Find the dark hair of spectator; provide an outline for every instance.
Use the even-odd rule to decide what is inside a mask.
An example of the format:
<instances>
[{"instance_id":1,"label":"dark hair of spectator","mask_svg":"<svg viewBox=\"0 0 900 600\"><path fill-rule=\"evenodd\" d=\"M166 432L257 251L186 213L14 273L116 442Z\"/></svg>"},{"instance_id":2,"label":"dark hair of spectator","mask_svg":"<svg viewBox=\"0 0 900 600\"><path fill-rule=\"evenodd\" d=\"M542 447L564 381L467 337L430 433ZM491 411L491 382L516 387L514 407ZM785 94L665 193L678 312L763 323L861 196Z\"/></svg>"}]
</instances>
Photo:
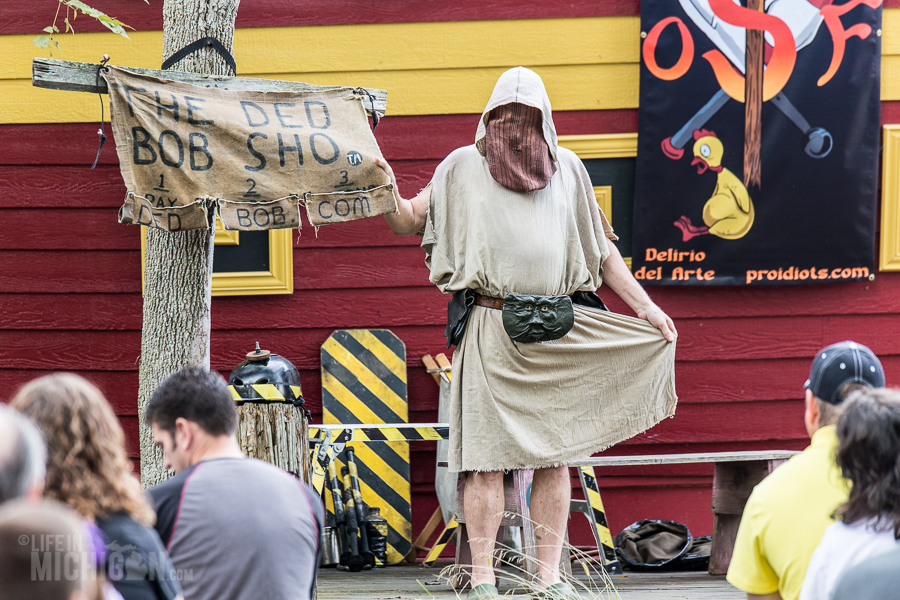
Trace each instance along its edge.
<instances>
[{"instance_id":1,"label":"dark hair of spectator","mask_svg":"<svg viewBox=\"0 0 900 600\"><path fill-rule=\"evenodd\" d=\"M847 502L837 509L836 513L846 525L871 521L878 528L892 527L895 538L900 539L900 391L881 388L858 391L845 401L846 406L837 424L838 447L837 462L843 474L852 484Z\"/></svg>"},{"instance_id":2,"label":"dark hair of spectator","mask_svg":"<svg viewBox=\"0 0 900 600\"><path fill-rule=\"evenodd\" d=\"M113 410L100 390L80 376L69 373L57 373L35 379L23 386L12 400L11 405L32 420L40 429L47 444L47 462L44 496L66 503L83 516L92 519L107 517L117 512L125 512L144 525L153 525L156 516L137 479L132 476L132 466L125 449L125 435Z\"/></svg>"},{"instance_id":3,"label":"dark hair of spectator","mask_svg":"<svg viewBox=\"0 0 900 600\"><path fill-rule=\"evenodd\" d=\"M188 367L172 373L162 381L152 395L145 411L145 422L149 425L155 425L175 437L175 421L180 418L196 423L207 433L214 436L231 435L235 432L238 419L234 401L228 389L225 381L218 373L198 367Z\"/></svg>"}]
</instances>

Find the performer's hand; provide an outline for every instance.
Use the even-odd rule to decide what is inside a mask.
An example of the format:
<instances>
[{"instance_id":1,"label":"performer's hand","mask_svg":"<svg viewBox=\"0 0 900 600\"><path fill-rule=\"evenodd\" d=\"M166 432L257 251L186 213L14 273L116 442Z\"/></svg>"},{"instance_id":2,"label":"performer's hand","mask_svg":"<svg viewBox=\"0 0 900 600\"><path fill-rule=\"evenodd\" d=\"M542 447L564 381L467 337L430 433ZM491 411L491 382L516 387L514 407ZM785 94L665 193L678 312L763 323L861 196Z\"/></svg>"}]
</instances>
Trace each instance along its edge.
<instances>
[{"instance_id":1,"label":"performer's hand","mask_svg":"<svg viewBox=\"0 0 900 600\"><path fill-rule=\"evenodd\" d=\"M397 212L383 215L396 235L406 236L418 233L424 229L426 218L426 213L430 196L430 184L415 197L408 200L401 197L394 172L387 161L379 157L375 159L376 165L383 169L388 176L393 187L393 194L398 208Z\"/></svg>"},{"instance_id":2,"label":"performer's hand","mask_svg":"<svg viewBox=\"0 0 900 600\"><path fill-rule=\"evenodd\" d=\"M399 203L400 196L395 175L390 165L387 161L380 157L376 157L375 160L376 165L383 169L388 176L393 187L394 194Z\"/></svg>"},{"instance_id":3,"label":"performer's hand","mask_svg":"<svg viewBox=\"0 0 900 600\"><path fill-rule=\"evenodd\" d=\"M645 319L660 330L667 341L672 342L677 338L677 331L671 318L667 315L656 305L651 303L650 305L637 311L637 317Z\"/></svg>"}]
</instances>

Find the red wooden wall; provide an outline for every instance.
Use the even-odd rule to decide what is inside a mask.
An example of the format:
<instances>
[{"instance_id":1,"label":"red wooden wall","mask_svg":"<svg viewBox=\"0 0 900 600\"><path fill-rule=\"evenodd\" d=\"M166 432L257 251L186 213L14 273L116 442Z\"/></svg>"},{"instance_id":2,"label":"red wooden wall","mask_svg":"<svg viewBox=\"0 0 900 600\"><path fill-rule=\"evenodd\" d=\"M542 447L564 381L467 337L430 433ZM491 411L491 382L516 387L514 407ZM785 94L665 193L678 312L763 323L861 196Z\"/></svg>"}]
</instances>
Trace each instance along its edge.
<instances>
[{"instance_id":1,"label":"red wooden wall","mask_svg":"<svg viewBox=\"0 0 900 600\"><path fill-rule=\"evenodd\" d=\"M125 191L112 147L108 144L95 171L88 169L96 151L96 123L57 125L0 125L0 399L7 400L21 384L36 376L57 370L77 371L93 381L107 394L126 430L132 456L137 457L137 362L140 345L141 311L138 228L115 223ZM680 403L675 417L610 451L610 455L805 447L806 437L802 422L802 386L815 350L829 343L850 338L869 345L884 361L889 385L900 382L900 275L878 272L874 282L755 288L650 288L651 295L675 319L679 332L676 371ZM380 218L314 230L307 223L294 239L294 295L214 298L212 318L212 366L226 374L256 342L292 360L301 370L304 391L316 421L320 415L319 346L337 328L389 328L407 343L411 421L436 421L437 387L421 366L420 356L443 351L444 298L429 282L417 238L396 238ZM612 533L641 518L666 518L687 522L695 535L711 534L710 494L712 467L706 464L671 467L610 468L599 475ZM426 184L435 167L452 149L472 142L478 116L385 117L375 134L398 175L402 194L409 196ZM636 132L637 110L556 113L559 134ZM434 444L412 444L413 510L414 532L418 532L436 505L433 489ZM346 1L340 7L358 9L358 22L450 20L458 17L452 5L410 1L377 17L373 4ZM577 2L556 8L553 17L637 13L635 2ZM528 3L514 16L518 2L490 3L481 19L542 16L539 3ZM9 7L2 7L0 21L6 34L31 31ZM572 542L588 544L591 538L582 521L572 521ZM900 109L895 103L883 103L883 122L900 123ZM343 13L325 8L317 23L343 22ZM238 24L258 26L252 10L239 13ZM613 310L628 312L622 301L600 291ZM291 11L289 3L272 0L271 11ZM118 15L128 22L127 13L132 3L123 3Z\"/></svg>"}]
</instances>

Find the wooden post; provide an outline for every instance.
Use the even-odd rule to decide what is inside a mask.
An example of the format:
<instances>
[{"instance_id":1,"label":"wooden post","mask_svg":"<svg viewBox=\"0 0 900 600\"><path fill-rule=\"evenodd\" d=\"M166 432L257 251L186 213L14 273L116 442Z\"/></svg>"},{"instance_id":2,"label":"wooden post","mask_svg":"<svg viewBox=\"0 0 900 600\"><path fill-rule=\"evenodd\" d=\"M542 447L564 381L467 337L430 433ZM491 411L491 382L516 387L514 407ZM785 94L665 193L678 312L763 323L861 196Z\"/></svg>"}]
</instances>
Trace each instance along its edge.
<instances>
[{"instance_id":1,"label":"wooden post","mask_svg":"<svg viewBox=\"0 0 900 600\"><path fill-rule=\"evenodd\" d=\"M761 184L761 149L764 61L764 34L763 30L746 29L745 80L744 176L743 180L746 187L758 189ZM760 12L764 11L764 0L748 0L746 8Z\"/></svg>"},{"instance_id":2,"label":"wooden post","mask_svg":"<svg viewBox=\"0 0 900 600\"><path fill-rule=\"evenodd\" d=\"M712 497L712 511L714 515L714 527L710 562L708 572L712 575L726 575L731 559L737 534L745 505L754 487L784 460L760 460L739 462L717 462L715 466Z\"/></svg>"}]
</instances>

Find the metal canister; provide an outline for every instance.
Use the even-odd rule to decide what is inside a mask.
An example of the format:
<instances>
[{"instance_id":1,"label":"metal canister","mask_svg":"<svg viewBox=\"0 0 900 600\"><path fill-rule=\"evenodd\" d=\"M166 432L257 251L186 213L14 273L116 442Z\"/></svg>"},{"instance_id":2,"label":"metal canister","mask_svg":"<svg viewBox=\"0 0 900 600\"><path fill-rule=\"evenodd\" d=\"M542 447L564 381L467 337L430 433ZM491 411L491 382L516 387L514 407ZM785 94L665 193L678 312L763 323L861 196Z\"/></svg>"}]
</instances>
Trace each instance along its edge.
<instances>
[{"instance_id":1,"label":"metal canister","mask_svg":"<svg viewBox=\"0 0 900 600\"><path fill-rule=\"evenodd\" d=\"M337 532L335 528L325 526L322 532L322 550L320 566L327 567L333 567L337 565L339 561L340 551L338 540Z\"/></svg>"},{"instance_id":2,"label":"metal canister","mask_svg":"<svg viewBox=\"0 0 900 600\"><path fill-rule=\"evenodd\" d=\"M385 518L381 516L379 507L369 507L369 513L367 527L369 550L375 555L377 567L383 567L387 565L386 553L388 529L388 524Z\"/></svg>"}]
</instances>

